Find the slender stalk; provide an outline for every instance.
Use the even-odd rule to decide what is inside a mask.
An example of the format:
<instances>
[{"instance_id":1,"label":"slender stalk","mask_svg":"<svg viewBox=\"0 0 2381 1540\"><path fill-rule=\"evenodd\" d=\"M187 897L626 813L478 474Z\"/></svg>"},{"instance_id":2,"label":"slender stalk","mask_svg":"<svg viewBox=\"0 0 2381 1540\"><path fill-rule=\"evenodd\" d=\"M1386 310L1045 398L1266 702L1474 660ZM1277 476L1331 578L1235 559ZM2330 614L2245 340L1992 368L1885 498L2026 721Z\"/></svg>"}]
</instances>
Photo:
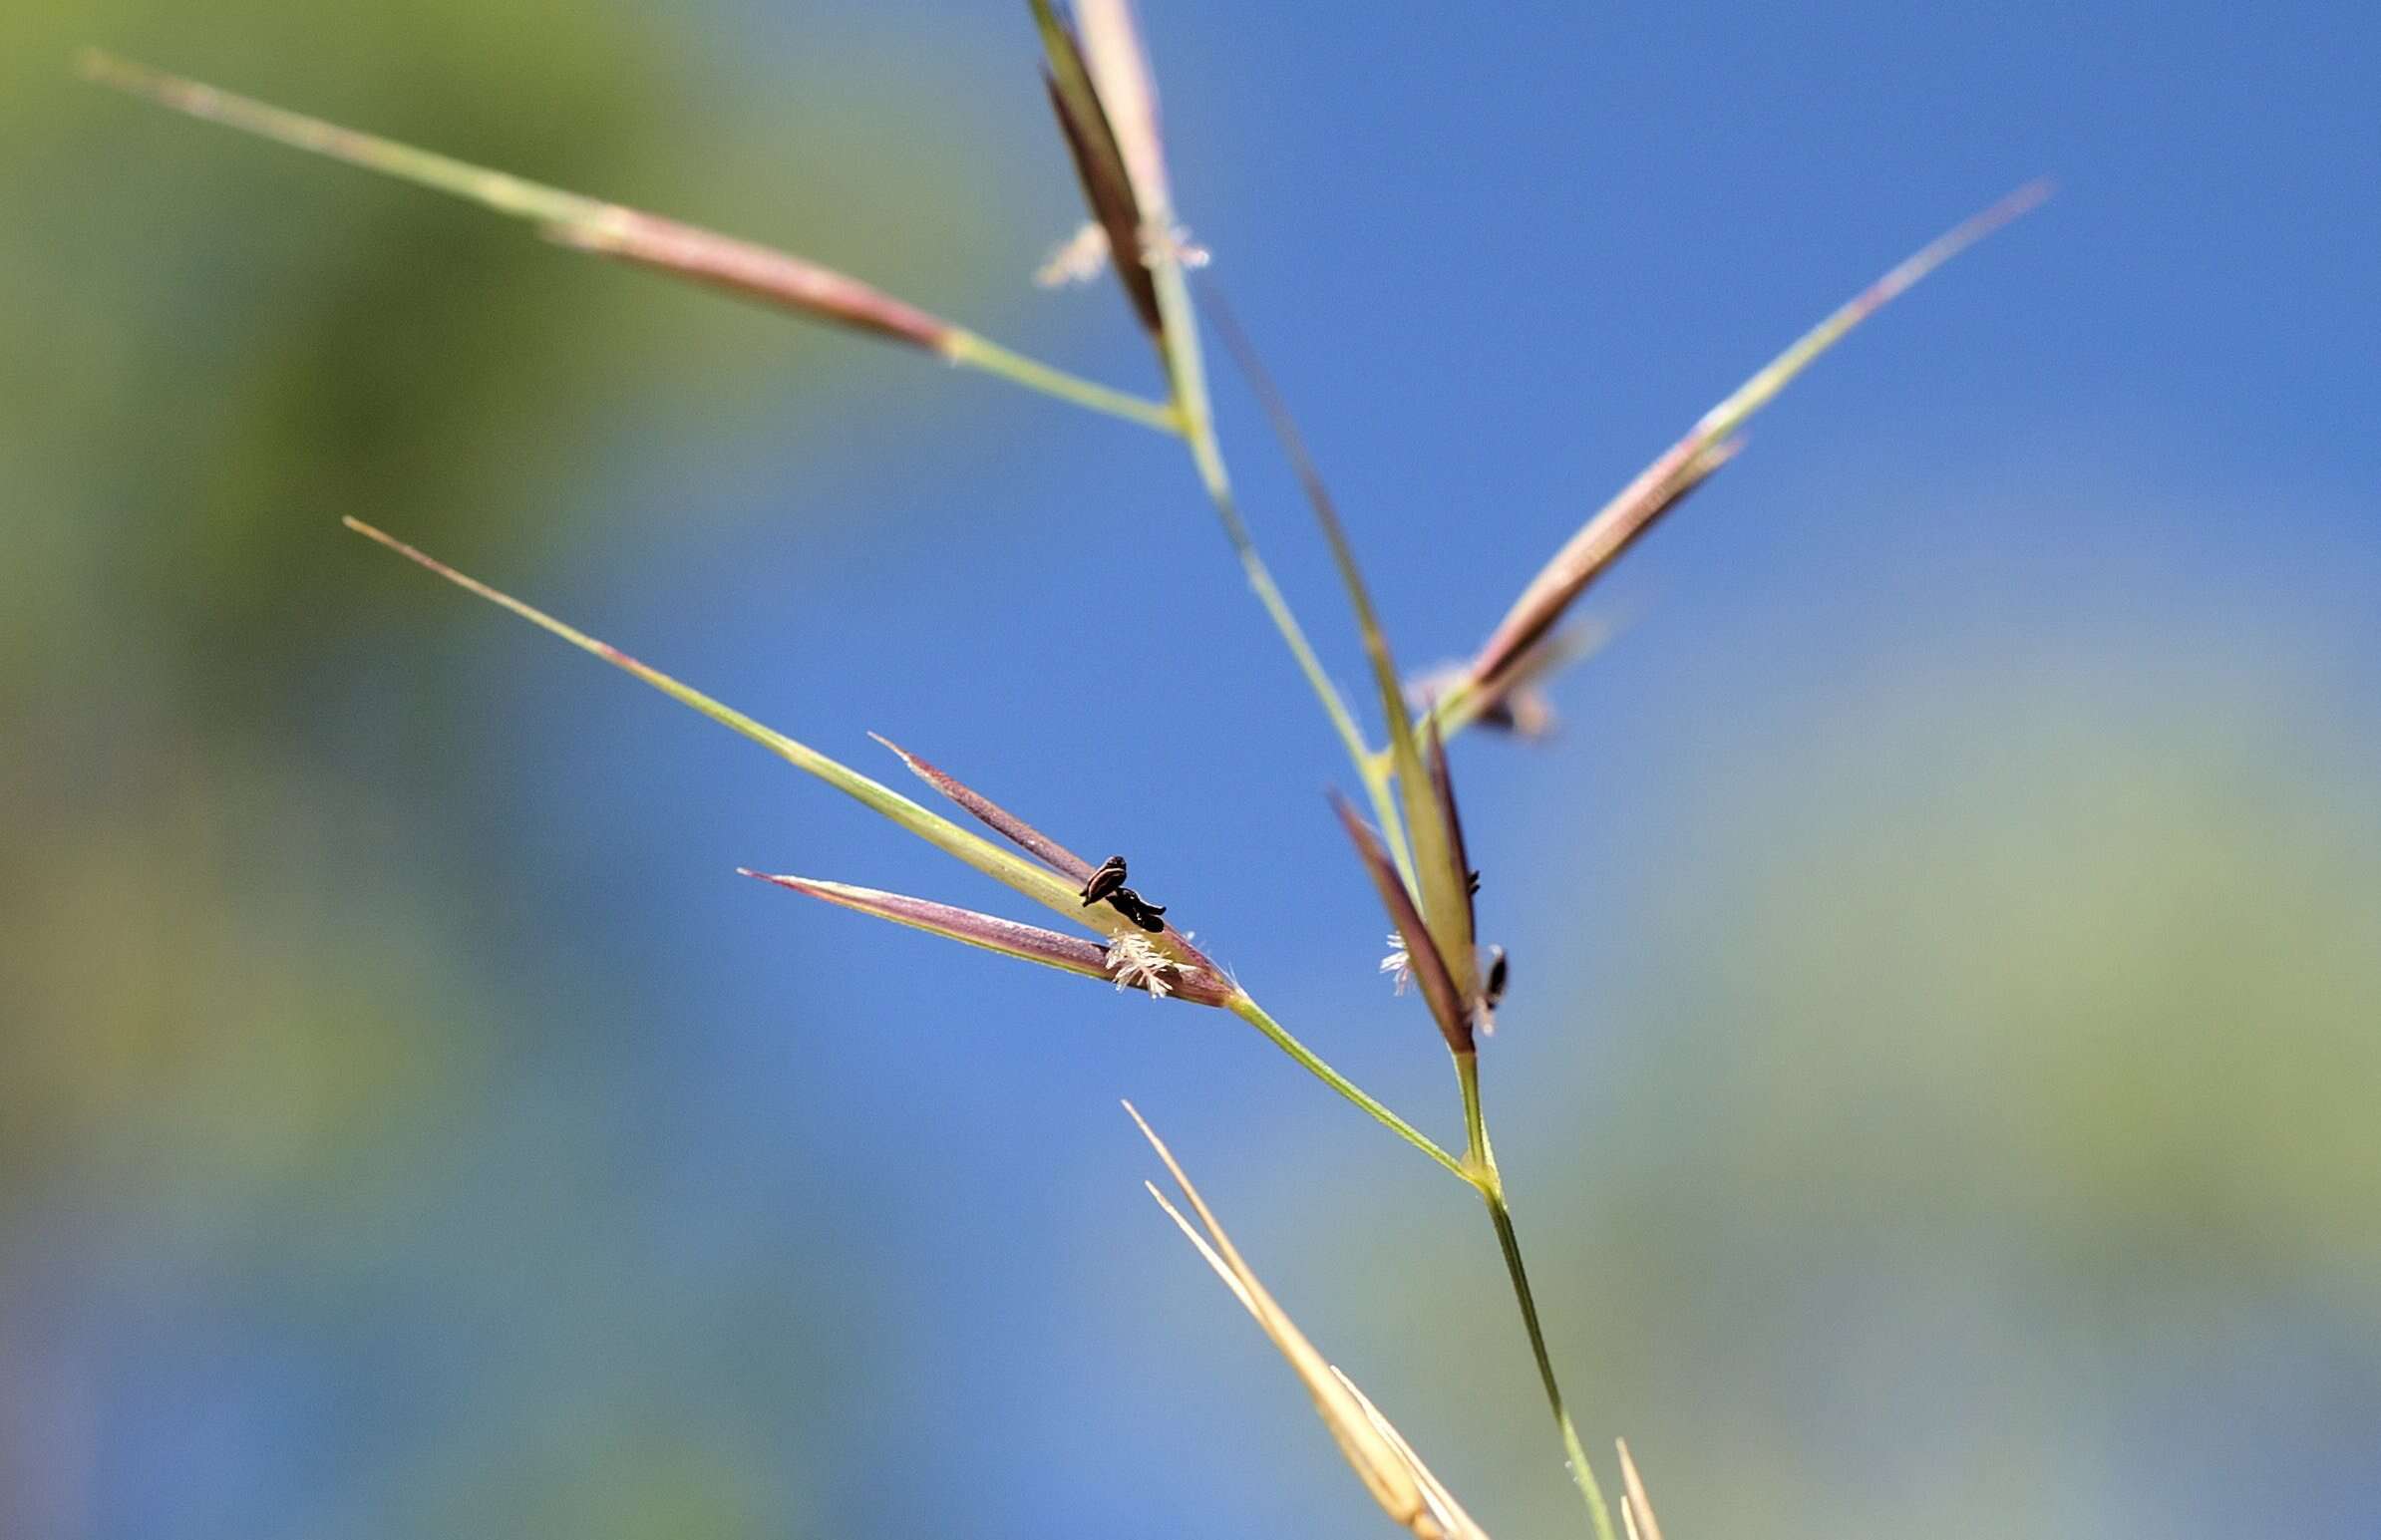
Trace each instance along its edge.
<instances>
[{"instance_id":1,"label":"slender stalk","mask_svg":"<svg viewBox=\"0 0 2381 1540\"><path fill-rule=\"evenodd\" d=\"M1563 1399L1543 1337L1512 1219L1500 1188L1484 1192L1547 1399L1559 1432L1570 1473L1586 1505L1598 1540L1616 1540L1610 1513Z\"/></svg>"},{"instance_id":2,"label":"slender stalk","mask_svg":"<svg viewBox=\"0 0 2381 1540\"><path fill-rule=\"evenodd\" d=\"M1407 799L1402 821L1386 817L1392 789L1411 796L1424 780L1415 772L1410 787L1402 777L1419 770L1419 737L1414 732L1401 677L1338 509L1285 401L1218 288L1210 284L1203 293L1209 317L1259 402L1308 498L1341 577L1375 678L1390 743L1384 752L1365 755L1356 765L1388 840L1392 858L1409 891L1423 898L1408 840L1434 846L1436 825L1425 827L1416 815L1430 811Z\"/></svg>"},{"instance_id":3,"label":"slender stalk","mask_svg":"<svg viewBox=\"0 0 2381 1540\"><path fill-rule=\"evenodd\" d=\"M1253 591L1291 652L1356 769L1400 872L1412 887L1412 863L1389 777L1375 769L1374 757L1347 701L1332 681L1258 551L1237 506L1213 425L1201 357L1195 342L1196 319L1178 263L1164 262L1152 266L1180 428L1197 472Z\"/></svg>"},{"instance_id":4,"label":"slender stalk","mask_svg":"<svg viewBox=\"0 0 2381 1540\"><path fill-rule=\"evenodd\" d=\"M1389 774L1383 771L1348 704L1330 678L1256 548L1238 511L1211 428L1203 414L1188 423L1185 431L1196 466L1251 588L1292 654L1363 782L1375 818L1409 887L1413 885L1412 861Z\"/></svg>"},{"instance_id":5,"label":"slender stalk","mask_svg":"<svg viewBox=\"0 0 2381 1540\"><path fill-rule=\"evenodd\" d=\"M1171 435L1181 434L1181 416L1172 406L1098 384L1006 349L973 332L960 331L947 338L941 348L953 364L971 367L1068 403Z\"/></svg>"},{"instance_id":6,"label":"slender stalk","mask_svg":"<svg viewBox=\"0 0 2381 1540\"><path fill-rule=\"evenodd\" d=\"M1616 1540L1611 1516L1562 1395L1543 1333L1482 1109L1476 1055L1455 1055L1464 1101L1467 1132L1466 1175L1487 1203L1545 1395L1562 1441L1569 1471L1586 1505L1597 1540Z\"/></svg>"},{"instance_id":7,"label":"slender stalk","mask_svg":"<svg viewBox=\"0 0 2381 1540\"><path fill-rule=\"evenodd\" d=\"M1420 897L1413 859L1392 787L1404 782L1414 795L1429 794L1419 769L1417 731L1405 710L1401 684L1343 527L1287 414L1243 338L1225 321L1243 368L1261 397L1307 488L1353 604L1382 694L1391 742L1377 754L1365 746L1336 690L1317 687L1348 745L1407 892ZM1243 1014L1304 1067L1471 1184L1487 1204L1542 1385L1564 1448L1567 1465L1587 1507L1598 1540L1615 1540L1611 1516L1562 1396L1540 1323L1482 1110L1476 1053L1455 1053L1464 1101L1468 1151L1460 1163L1328 1069L1250 1004ZM1176 403L1183 413L1183 435L1253 582L1264 570L1233 509L1193 343L1169 350L1170 363L1189 355L1190 369L1175 368ZM1159 274L1158 297L1170 338L1193 325L1179 268L1166 263ZM1312 655L1282 605L1275 617L1304 663ZM1257 582L1260 598L1270 591L1270 578ZM1430 945L1428 936L1408 943Z\"/></svg>"},{"instance_id":8,"label":"slender stalk","mask_svg":"<svg viewBox=\"0 0 2381 1540\"><path fill-rule=\"evenodd\" d=\"M1325 670L1304 631L1254 545L1239 514L1208 425L1200 422L1186 430L1199 473L1252 590L1284 641L1352 761L1361 766L1370 750L1349 706Z\"/></svg>"},{"instance_id":9,"label":"slender stalk","mask_svg":"<svg viewBox=\"0 0 2381 1540\"><path fill-rule=\"evenodd\" d=\"M1174 343L1173 338L1191 335L1196 323L1178 269L1169 264L1154 270L1167 334L1169 371L1173 378L1178 427L1228 540L1258 598L1288 647L1351 757L1360 766L1368 752L1364 737L1347 703L1322 666L1302 628L1263 561L1237 506L1215 432L1196 343Z\"/></svg>"},{"instance_id":10,"label":"slender stalk","mask_svg":"<svg viewBox=\"0 0 2381 1540\"><path fill-rule=\"evenodd\" d=\"M1232 1002L1228 1009L1266 1036L1278 1049L1329 1087L1438 1163L1452 1174L1469 1183L1477 1183L1467 1165L1365 1091L1354 1084L1296 1039L1243 993Z\"/></svg>"},{"instance_id":11,"label":"slender stalk","mask_svg":"<svg viewBox=\"0 0 2381 1540\"><path fill-rule=\"evenodd\" d=\"M1477 1053L1453 1053L1463 1098L1467 1144L1466 1163L1467 1177L1480 1187L1496 1174L1494 1155L1486 1124L1479 1084Z\"/></svg>"}]
</instances>

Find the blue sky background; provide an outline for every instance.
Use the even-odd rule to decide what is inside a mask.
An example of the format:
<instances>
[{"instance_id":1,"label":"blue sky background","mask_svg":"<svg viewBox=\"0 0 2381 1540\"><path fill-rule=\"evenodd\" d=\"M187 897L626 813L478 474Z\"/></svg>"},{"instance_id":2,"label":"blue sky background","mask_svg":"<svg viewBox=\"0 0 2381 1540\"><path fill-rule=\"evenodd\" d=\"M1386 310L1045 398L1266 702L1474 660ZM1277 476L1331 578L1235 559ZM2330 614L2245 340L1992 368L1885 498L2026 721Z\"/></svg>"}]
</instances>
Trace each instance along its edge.
<instances>
[{"instance_id":1,"label":"blue sky background","mask_svg":"<svg viewBox=\"0 0 2381 1540\"><path fill-rule=\"evenodd\" d=\"M871 772L887 734L1094 856L1113 849L1293 1031L1449 1141L1459 1104L1425 1014L1375 979L1383 923L1321 799L1346 771L1174 445L971 375L543 248L478 212L164 117L67 79L80 42L839 263L1009 344L1145 391L1154 363L1113 290L1043 294L1027 274L1080 217L1018 6L717 5L657 17L525 0L338 12L247 0L207 23L130 3L47 7L8 23L0 449L21 550L0 586L7 912L0 1324L0 1527L68 1535L1384 1533L1284 1369L1137 1189L1154 1167L1115 1102L1130 1095L1171 1139L1279 1297L1500 1536L1579 1528L1486 1224L1464 1193L1221 1016L1118 996L742 882L747 864L1003 907L1006 894L701 720L342 534L357 511ZM1592 1452L1628 1434L1674 1533L2370 1534L2381 1520L2381 439L2375 438L2381 27L2367 7L1362 8L1147 3L1182 207L1303 421L1409 665L1463 656L1578 521L1750 370L1907 250L2026 178L2056 176L2058 197L1886 310L1753 425L1746 453L1594 591L1621 638L1555 687L1559 737L1457 750L1487 931L1514 951L1515 991L1485 1062L1493 1120L1556 1349ZM1258 540L1351 695L1363 668L1322 547L1242 391L1223 380L1222 430Z\"/></svg>"}]
</instances>

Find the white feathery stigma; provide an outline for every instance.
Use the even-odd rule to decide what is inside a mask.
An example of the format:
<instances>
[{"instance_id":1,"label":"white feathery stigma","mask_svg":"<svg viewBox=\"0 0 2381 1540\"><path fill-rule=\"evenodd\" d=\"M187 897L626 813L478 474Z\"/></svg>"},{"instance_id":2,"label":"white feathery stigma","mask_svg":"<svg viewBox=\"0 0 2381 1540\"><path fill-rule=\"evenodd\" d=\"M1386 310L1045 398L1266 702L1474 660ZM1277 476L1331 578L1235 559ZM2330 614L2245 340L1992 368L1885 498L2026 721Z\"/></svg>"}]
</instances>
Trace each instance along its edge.
<instances>
[{"instance_id":1,"label":"white feathery stigma","mask_svg":"<svg viewBox=\"0 0 2381 1540\"><path fill-rule=\"evenodd\" d=\"M1106 229L1096 221L1083 224L1071 237L1053 247L1034 275L1035 284L1044 288L1058 288L1086 283L1097 277L1108 265L1112 252ZM1188 228L1178 225L1163 234L1153 229L1143 234L1144 264L1160 256L1170 255L1185 269L1203 268L1212 259L1209 251L1192 240Z\"/></svg>"},{"instance_id":2,"label":"white feathery stigma","mask_svg":"<svg viewBox=\"0 0 2381 1540\"><path fill-rule=\"evenodd\" d=\"M1180 965L1162 953L1142 934L1114 937L1107 943L1105 965L1113 977L1120 992L1129 987L1145 988L1153 1000L1169 995L1172 987L1163 975L1179 970Z\"/></svg>"},{"instance_id":3,"label":"white feathery stigma","mask_svg":"<svg viewBox=\"0 0 2381 1540\"><path fill-rule=\"evenodd\" d=\"M1070 238L1054 247L1034 275L1035 284L1044 288L1056 288L1087 282L1098 275L1106 265L1109 253L1109 242L1104 228L1098 222L1086 222Z\"/></svg>"}]
</instances>

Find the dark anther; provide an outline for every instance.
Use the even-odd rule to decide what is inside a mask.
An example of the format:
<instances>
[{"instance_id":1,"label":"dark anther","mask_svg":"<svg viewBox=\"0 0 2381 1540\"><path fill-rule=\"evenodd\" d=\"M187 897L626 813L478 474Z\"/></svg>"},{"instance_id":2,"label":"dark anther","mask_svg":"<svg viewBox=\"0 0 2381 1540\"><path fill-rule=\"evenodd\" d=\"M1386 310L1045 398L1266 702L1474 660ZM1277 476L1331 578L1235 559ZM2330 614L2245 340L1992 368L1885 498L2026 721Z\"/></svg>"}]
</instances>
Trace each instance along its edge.
<instances>
[{"instance_id":1,"label":"dark anther","mask_svg":"<svg viewBox=\"0 0 2381 1540\"><path fill-rule=\"evenodd\" d=\"M1153 933L1165 930L1165 923L1161 917L1165 912L1165 907L1149 905L1130 887L1117 887L1107 895L1111 905L1142 929Z\"/></svg>"},{"instance_id":2,"label":"dark anther","mask_svg":"<svg viewBox=\"0 0 2381 1540\"><path fill-rule=\"evenodd\" d=\"M1083 905L1087 907L1107 897L1124 883L1128 873L1127 862L1122 855L1112 855L1088 877L1081 891Z\"/></svg>"},{"instance_id":3,"label":"dark anther","mask_svg":"<svg viewBox=\"0 0 2381 1540\"><path fill-rule=\"evenodd\" d=\"M1468 873L1468 893L1474 896L1478 894L1481 888L1481 873L1477 870L1473 870Z\"/></svg>"},{"instance_id":4,"label":"dark anther","mask_svg":"<svg viewBox=\"0 0 2381 1540\"><path fill-rule=\"evenodd\" d=\"M1495 1009L1501 1000L1507 988L1509 972L1507 952L1502 946L1491 946L1490 951L1490 963L1484 988L1484 1001L1491 1010Z\"/></svg>"},{"instance_id":5,"label":"dark anther","mask_svg":"<svg viewBox=\"0 0 2381 1540\"><path fill-rule=\"evenodd\" d=\"M1104 899L1141 929L1154 933L1163 931L1165 907L1147 904L1132 888L1123 885L1129 872L1126 860L1122 855L1112 855L1088 877L1081 891L1082 903L1087 907Z\"/></svg>"}]
</instances>

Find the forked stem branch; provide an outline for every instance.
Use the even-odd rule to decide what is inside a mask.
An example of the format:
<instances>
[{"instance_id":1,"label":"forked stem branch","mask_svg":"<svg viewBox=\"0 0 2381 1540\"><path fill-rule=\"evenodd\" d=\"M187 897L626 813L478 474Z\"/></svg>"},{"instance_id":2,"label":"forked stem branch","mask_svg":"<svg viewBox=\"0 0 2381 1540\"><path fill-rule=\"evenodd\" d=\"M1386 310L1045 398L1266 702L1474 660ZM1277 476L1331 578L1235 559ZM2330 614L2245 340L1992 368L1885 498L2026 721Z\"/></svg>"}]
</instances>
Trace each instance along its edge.
<instances>
[{"instance_id":1,"label":"forked stem branch","mask_svg":"<svg viewBox=\"0 0 2381 1540\"><path fill-rule=\"evenodd\" d=\"M1295 1038L1243 993L1229 1007L1235 1014L1254 1027L1286 1055L1322 1082L1462 1180L1472 1183L1473 1177L1466 1164L1344 1077Z\"/></svg>"}]
</instances>

